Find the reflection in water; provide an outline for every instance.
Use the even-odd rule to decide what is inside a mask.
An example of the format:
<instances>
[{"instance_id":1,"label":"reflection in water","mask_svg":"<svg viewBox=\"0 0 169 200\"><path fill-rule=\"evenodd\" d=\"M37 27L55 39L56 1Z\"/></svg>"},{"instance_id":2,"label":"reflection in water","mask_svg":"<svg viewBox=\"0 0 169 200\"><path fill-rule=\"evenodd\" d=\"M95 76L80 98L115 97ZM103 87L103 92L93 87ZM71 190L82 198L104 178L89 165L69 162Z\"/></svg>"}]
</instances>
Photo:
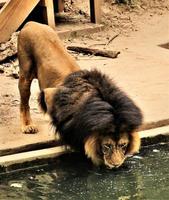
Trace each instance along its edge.
<instances>
[{"instance_id":1,"label":"reflection in water","mask_svg":"<svg viewBox=\"0 0 169 200\"><path fill-rule=\"evenodd\" d=\"M134 157L127 161L124 166L119 169L113 170L101 169L95 168L83 158L78 158L81 156L77 154L69 155L65 155L56 160L56 163L51 166L41 168L34 170L14 174L1 178L0 183L0 200L29 200L33 199L40 200L84 200L129 200L127 199L136 200L168 200L169 192L169 172L168 168L169 158L169 145L158 145L156 146L142 151L142 153L138 156ZM22 187L12 187L13 183L17 183ZM153 151L154 148L158 151Z\"/></svg>"}]
</instances>

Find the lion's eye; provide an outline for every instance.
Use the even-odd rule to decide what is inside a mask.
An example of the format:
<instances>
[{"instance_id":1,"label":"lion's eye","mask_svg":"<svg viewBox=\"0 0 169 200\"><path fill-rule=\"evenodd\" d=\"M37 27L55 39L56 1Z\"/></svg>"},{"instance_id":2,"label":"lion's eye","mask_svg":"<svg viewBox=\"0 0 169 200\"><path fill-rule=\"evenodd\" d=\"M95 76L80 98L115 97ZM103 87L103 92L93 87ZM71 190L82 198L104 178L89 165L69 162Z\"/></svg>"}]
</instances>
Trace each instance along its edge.
<instances>
[{"instance_id":1,"label":"lion's eye","mask_svg":"<svg viewBox=\"0 0 169 200\"><path fill-rule=\"evenodd\" d=\"M119 147L123 149L124 149L128 146L127 145L126 143L122 143L124 144L120 144Z\"/></svg>"},{"instance_id":2,"label":"lion's eye","mask_svg":"<svg viewBox=\"0 0 169 200\"><path fill-rule=\"evenodd\" d=\"M110 152L112 150L112 146L108 144L104 144L102 147L102 150L104 154Z\"/></svg>"}]
</instances>

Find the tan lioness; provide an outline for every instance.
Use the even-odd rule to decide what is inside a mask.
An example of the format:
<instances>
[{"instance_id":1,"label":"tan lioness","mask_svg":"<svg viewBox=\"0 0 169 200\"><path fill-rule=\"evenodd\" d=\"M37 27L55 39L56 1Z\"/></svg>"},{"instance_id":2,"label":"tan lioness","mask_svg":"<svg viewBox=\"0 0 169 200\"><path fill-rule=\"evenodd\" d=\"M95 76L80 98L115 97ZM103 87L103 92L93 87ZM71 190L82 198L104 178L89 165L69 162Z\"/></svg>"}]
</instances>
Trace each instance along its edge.
<instances>
[{"instance_id":1,"label":"tan lioness","mask_svg":"<svg viewBox=\"0 0 169 200\"><path fill-rule=\"evenodd\" d=\"M24 27L19 34L18 43L18 55L20 67L19 89L21 98L20 109L22 128L22 133L36 133L38 130L31 120L29 104L31 82L34 78L38 79L40 88L39 103L43 111L49 113L53 125L66 145L70 145L74 149L84 152L92 161L96 165L105 165L110 168L121 166L127 156L138 151L140 146L140 139L136 131L142 122L142 115L140 110L130 98L123 92L105 75L95 70L88 71L86 70L80 70L79 66L66 50L54 30L48 26L29 21Z\"/></svg>"}]
</instances>

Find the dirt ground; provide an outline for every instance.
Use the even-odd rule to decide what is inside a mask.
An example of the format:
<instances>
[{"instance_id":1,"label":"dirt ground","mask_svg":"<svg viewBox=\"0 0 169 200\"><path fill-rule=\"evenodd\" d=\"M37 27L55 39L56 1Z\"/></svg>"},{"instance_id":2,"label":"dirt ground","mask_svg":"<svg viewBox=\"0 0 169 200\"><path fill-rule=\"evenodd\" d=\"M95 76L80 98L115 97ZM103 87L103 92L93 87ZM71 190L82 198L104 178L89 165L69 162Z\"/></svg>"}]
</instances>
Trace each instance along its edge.
<instances>
[{"instance_id":1,"label":"dirt ground","mask_svg":"<svg viewBox=\"0 0 169 200\"><path fill-rule=\"evenodd\" d=\"M169 119L169 106L168 102L169 96L169 81L167 73L169 72L169 50L162 48L159 45L169 42L169 0L142 0L124 1L132 3L124 4L119 4L112 0L105 0L103 7L103 11L102 22L105 26L104 31L98 33L86 35L76 38L68 38L64 40L65 45L72 45L85 46L104 49L115 50L119 50L121 53L117 59L112 59L73 53L72 54L76 59L82 69L86 69L97 68L109 75L117 82L119 86L128 92L142 109L145 116L145 122L155 122ZM43 116L37 105L38 86L36 79L32 87L31 106L31 110L33 118L40 128L40 133L35 135L24 135L20 132L19 125L19 95L17 86L18 76L15 76L18 71L18 64L12 64L12 67L6 63L1 63L0 72L1 87L0 92L0 151L9 148L16 148L19 144L20 146L41 141L49 141L54 139L55 137L49 124L48 118ZM71 11L70 17L79 14L81 21L89 19L89 6L86 1L79 0L75 1L66 1L66 11ZM117 34L117 36L112 42L111 38ZM17 63L17 60L12 60L12 63ZM14 77L12 74L15 70Z\"/></svg>"}]
</instances>

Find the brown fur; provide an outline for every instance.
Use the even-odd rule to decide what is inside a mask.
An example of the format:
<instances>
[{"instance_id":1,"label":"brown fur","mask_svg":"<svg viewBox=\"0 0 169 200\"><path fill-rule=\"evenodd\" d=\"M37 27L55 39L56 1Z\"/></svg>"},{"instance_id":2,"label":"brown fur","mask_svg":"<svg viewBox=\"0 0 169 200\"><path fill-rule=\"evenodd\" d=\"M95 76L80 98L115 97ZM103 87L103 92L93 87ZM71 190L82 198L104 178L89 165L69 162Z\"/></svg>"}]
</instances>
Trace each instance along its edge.
<instances>
[{"instance_id":1,"label":"brown fur","mask_svg":"<svg viewBox=\"0 0 169 200\"><path fill-rule=\"evenodd\" d=\"M86 140L84 144L85 154L86 154L88 158L90 158L95 165L98 166L102 164L103 164L103 160L99 154L100 150L99 142L99 138L97 134L92 134L94 135L89 136L87 140Z\"/></svg>"},{"instance_id":2,"label":"brown fur","mask_svg":"<svg viewBox=\"0 0 169 200\"><path fill-rule=\"evenodd\" d=\"M62 42L58 37L55 31L50 28L49 26L40 24L33 22L28 22L21 31L19 35L18 42L18 55L20 67L19 90L21 99L20 108L20 112L22 128L22 133L34 133L38 132L38 130L31 120L30 113L29 103L30 93L30 89L31 83L34 78L38 78L40 89L43 90L45 89L45 97L50 108L50 102L53 96L53 92L57 90L56 89L63 81L67 75L71 73L80 69L73 58L69 55L63 46Z\"/></svg>"},{"instance_id":3,"label":"brown fur","mask_svg":"<svg viewBox=\"0 0 169 200\"><path fill-rule=\"evenodd\" d=\"M130 155L131 153L131 155L135 153L138 153L141 145L141 141L138 133L136 132L132 133L130 133L130 141L129 145L130 143L127 153L127 155Z\"/></svg>"},{"instance_id":4,"label":"brown fur","mask_svg":"<svg viewBox=\"0 0 169 200\"><path fill-rule=\"evenodd\" d=\"M103 164L110 168L118 167L122 165L125 159L130 155L138 152L140 147L140 139L138 133L132 133L129 137L128 134L122 134L117 142L112 137L108 136L104 137L99 136L99 134L93 134L86 139L84 146L85 150L85 155L86 153L87 157L91 159L94 164L98 166ZM101 151L101 145L105 145L103 144L109 144L113 146L114 148L110 154L108 155L104 155ZM127 143L127 147L125 150L120 146L125 143L126 145Z\"/></svg>"},{"instance_id":5,"label":"brown fur","mask_svg":"<svg viewBox=\"0 0 169 200\"><path fill-rule=\"evenodd\" d=\"M22 133L35 133L39 131L33 123L30 116L29 100L30 96L30 89L31 83L34 78L38 79L41 92L39 100L42 109L50 114L54 126L58 129L63 140L68 144L83 149L88 158L90 158L95 165L100 165L104 164L110 168L119 167L124 161L127 156L138 151L140 146L140 139L138 134L134 132L141 122L141 114L133 102L114 85L103 75L96 71L90 72L83 70L79 71L80 69L73 58L66 51L56 33L49 26L40 24L33 22L29 22L20 32L18 40L18 55L20 66L19 88L21 100L20 107L20 112L22 128ZM122 145L126 144L125 149ZM92 130L96 130L94 134ZM84 126L82 131L82 126Z\"/></svg>"}]
</instances>

